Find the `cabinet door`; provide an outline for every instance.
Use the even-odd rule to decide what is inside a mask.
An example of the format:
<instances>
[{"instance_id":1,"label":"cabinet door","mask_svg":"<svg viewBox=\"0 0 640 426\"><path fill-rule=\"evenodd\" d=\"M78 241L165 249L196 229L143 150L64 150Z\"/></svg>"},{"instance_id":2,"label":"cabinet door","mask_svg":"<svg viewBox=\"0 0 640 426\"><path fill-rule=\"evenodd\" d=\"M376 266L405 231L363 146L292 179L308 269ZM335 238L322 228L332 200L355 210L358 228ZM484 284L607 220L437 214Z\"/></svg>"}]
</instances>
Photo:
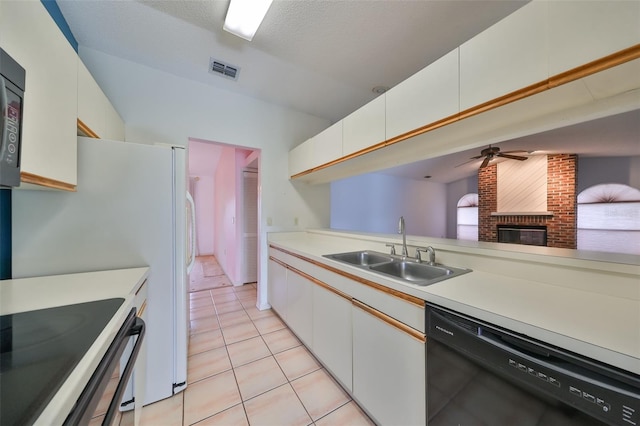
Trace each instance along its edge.
<instances>
[{"instance_id":1,"label":"cabinet door","mask_svg":"<svg viewBox=\"0 0 640 426\"><path fill-rule=\"evenodd\" d=\"M559 1L549 3L549 59L550 75L555 75L640 43L640 2L636 1Z\"/></svg>"},{"instance_id":2,"label":"cabinet door","mask_svg":"<svg viewBox=\"0 0 640 426\"><path fill-rule=\"evenodd\" d=\"M459 48L444 56L391 89L386 94L386 138L389 139L450 116L459 112Z\"/></svg>"},{"instance_id":3,"label":"cabinet door","mask_svg":"<svg viewBox=\"0 0 640 426\"><path fill-rule=\"evenodd\" d=\"M548 2L533 1L460 46L460 107L462 111L538 82L548 79L548 57L547 36L548 18L547 14Z\"/></svg>"},{"instance_id":4,"label":"cabinet door","mask_svg":"<svg viewBox=\"0 0 640 426\"><path fill-rule=\"evenodd\" d=\"M317 135L312 140L312 150L313 156L312 167L314 167L328 163L342 157L343 129L343 121L341 120Z\"/></svg>"},{"instance_id":5,"label":"cabinet door","mask_svg":"<svg viewBox=\"0 0 640 426\"><path fill-rule=\"evenodd\" d=\"M378 97L343 119L343 130L342 155L345 156L385 141L386 137L385 122L385 95L383 94Z\"/></svg>"},{"instance_id":6,"label":"cabinet door","mask_svg":"<svg viewBox=\"0 0 640 426\"><path fill-rule=\"evenodd\" d=\"M342 156L342 143L343 139L342 132L343 121L339 121L325 130L296 147L289 152L289 172L291 176L330 162L339 158Z\"/></svg>"},{"instance_id":7,"label":"cabinet door","mask_svg":"<svg viewBox=\"0 0 640 426\"><path fill-rule=\"evenodd\" d=\"M268 295L269 303L274 311L276 311L283 320L286 320L287 316L287 272L286 268L273 260L269 260L268 273Z\"/></svg>"},{"instance_id":8,"label":"cabinet door","mask_svg":"<svg viewBox=\"0 0 640 426\"><path fill-rule=\"evenodd\" d=\"M287 276L287 313L286 322L289 327L308 347L312 347L313 339L312 340L313 331L312 327L313 315L313 288L314 284L306 278L292 271L288 271Z\"/></svg>"},{"instance_id":9,"label":"cabinet door","mask_svg":"<svg viewBox=\"0 0 640 426\"><path fill-rule=\"evenodd\" d=\"M353 394L356 400L373 416L377 423L385 425L426 425L426 346L424 340L420 340L394 325L393 319L354 300L353 313Z\"/></svg>"},{"instance_id":10,"label":"cabinet door","mask_svg":"<svg viewBox=\"0 0 640 426\"><path fill-rule=\"evenodd\" d=\"M23 181L38 182L47 186L63 189L74 189L77 182L77 55L46 10L40 1L11 1L3 3L0 19L0 39L4 50L25 69L26 73L21 160L21 169Z\"/></svg>"},{"instance_id":11,"label":"cabinet door","mask_svg":"<svg viewBox=\"0 0 640 426\"><path fill-rule=\"evenodd\" d=\"M346 296L342 296L319 285L314 285L313 292L313 352L333 375L347 390L352 391L352 343L351 302Z\"/></svg>"},{"instance_id":12,"label":"cabinet door","mask_svg":"<svg viewBox=\"0 0 640 426\"><path fill-rule=\"evenodd\" d=\"M78 57L78 118L89 130L87 136L97 135L97 137L104 139L124 141L124 123L119 115L109 100L82 61Z\"/></svg>"},{"instance_id":13,"label":"cabinet door","mask_svg":"<svg viewBox=\"0 0 640 426\"><path fill-rule=\"evenodd\" d=\"M84 125L90 129L90 132L86 132L89 137L91 133L96 134L100 137L104 136L105 126L105 122L104 105L106 97L82 61L78 57L78 118Z\"/></svg>"},{"instance_id":14,"label":"cabinet door","mask_svg":"<svg viewBox=\"0 0 640 426\"><path fill-rule=\"evenodd\" d=\"M311 138L289 151L288 159L289 163L289 176L293 176L312 168L313 156L313 142Z\"/></svg>"}]
</instances>

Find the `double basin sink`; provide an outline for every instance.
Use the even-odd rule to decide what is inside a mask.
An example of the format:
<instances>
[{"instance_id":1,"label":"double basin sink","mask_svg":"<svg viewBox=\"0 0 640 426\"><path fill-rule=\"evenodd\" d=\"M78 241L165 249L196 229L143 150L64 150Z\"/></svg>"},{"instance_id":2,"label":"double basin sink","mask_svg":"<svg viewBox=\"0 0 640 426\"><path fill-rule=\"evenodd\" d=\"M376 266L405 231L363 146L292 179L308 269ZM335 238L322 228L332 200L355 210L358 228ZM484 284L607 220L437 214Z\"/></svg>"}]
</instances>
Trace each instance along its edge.
<instances>
[{"instance_id":1,"label":"double basin sink","mask_svg":"<svg viewBox=\"0 0 640 426\"><path fill-rule=\"evenodd\" d=\"M464 274L472 270L452 267L439 264L430 264L427 262L419 262L414 259L406 257L366 250L364 251L359 251L324 255L324 257L341 262L387 276L402 280L409 283L420 286L425 286Z\"/></svg>"}]
</instances>

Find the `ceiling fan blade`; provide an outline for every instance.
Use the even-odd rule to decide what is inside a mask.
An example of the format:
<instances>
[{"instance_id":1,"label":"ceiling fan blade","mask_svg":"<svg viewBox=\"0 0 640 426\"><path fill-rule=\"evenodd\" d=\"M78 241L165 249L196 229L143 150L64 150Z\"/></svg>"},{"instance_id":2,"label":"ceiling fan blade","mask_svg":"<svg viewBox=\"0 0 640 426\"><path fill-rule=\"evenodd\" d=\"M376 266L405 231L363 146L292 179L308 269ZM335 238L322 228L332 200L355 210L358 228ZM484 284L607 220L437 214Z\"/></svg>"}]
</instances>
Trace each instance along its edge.
<instances>
[{"instance_id":1,"label":"ceiling fan blade","mask_svg":"<svg viewBox=\"0 0 640 426\"><path fill-rule=\"evenodd\" d=\"M479 156L470 157L472 160L479 159L483 157L483 155L477 155Z\"/></svg>"},{"instance_id":2,"label":"ceiling fan blade","mask_svg":"<svg viewBox=\"0 0 640 426\"><path fill-rule=\"evenodd\" d=\"M529 153L529 151L525 150L513 150L509 151L499 151L504 154L521 153Z\"/></svg>"},{"instance_id":3,"label":"ceiling fan blade","mask_svg":"<svg viewBox=\"0 0 640 426\"><path fill-rule=\"evenodd\" d=\"M503 153L498 153L497 156L511 159L521 161L527 160L529 158L527 157L511 155Z\"/></svg>"},{"instance_id":4,"label":"ceiling fan blade","mask_svg":"<svg viewBox=\"0 0 640 426\"><path fill-rule=\"evenodd\" d=\"M484 160L480 166L480 168L485 168L488 164L491 158L487 156Z\"/></svg>"}]
</instances>

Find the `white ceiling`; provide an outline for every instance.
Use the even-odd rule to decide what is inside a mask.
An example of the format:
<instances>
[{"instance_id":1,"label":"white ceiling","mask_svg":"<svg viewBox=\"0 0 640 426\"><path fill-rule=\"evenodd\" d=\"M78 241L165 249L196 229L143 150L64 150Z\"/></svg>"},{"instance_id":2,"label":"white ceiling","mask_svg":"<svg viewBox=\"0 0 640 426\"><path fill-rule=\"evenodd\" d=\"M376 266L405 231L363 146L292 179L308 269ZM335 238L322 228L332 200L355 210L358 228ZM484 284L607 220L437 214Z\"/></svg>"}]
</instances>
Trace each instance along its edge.
<instances>
[{"instance_id":1,"label":"white ceiling","mask_svg":"<svg viewBox=\"0 0 640 426\"><path fill-rule=\"evenodd\" d=\"M251 43L221 30L229 0L56 0L63 14L80 45L210 85L308 113L335 122L376 97L371 88L377 86L392 87L525 4L523 0L275 0ZM640 119L637 112L570 127L499 144L503 150L525 149L597 155L639 155ZM476 173L476 164L470 163L463 167L454 167L479 153L470 151L389 170L384 172L414 178L432 175L433 181L450 182ZM239 80L233 81L208 73L208 67L211 56L240 67Z\"/></svg>"}]
</instances>

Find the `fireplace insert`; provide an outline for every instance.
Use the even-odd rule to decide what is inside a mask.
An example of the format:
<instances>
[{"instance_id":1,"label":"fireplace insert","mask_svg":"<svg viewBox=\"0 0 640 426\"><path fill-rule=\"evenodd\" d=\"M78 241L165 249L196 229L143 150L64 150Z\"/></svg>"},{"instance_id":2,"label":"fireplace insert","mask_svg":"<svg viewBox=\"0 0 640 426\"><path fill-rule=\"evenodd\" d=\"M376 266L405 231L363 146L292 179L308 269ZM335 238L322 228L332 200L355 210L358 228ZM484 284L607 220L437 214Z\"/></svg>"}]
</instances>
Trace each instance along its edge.
<instances>
[{"instance_id":1,"label":"fireplace insert","mask_svg":"<svg viewBox=\"0 0 640 426\"><path fill-rule=\"evenodd\" d=\"M547 246L547 231L546 226L498 225L497 229L498 233L498 242L506 243L519 244L542 246Z\"/></svg>"}]
</instances>

